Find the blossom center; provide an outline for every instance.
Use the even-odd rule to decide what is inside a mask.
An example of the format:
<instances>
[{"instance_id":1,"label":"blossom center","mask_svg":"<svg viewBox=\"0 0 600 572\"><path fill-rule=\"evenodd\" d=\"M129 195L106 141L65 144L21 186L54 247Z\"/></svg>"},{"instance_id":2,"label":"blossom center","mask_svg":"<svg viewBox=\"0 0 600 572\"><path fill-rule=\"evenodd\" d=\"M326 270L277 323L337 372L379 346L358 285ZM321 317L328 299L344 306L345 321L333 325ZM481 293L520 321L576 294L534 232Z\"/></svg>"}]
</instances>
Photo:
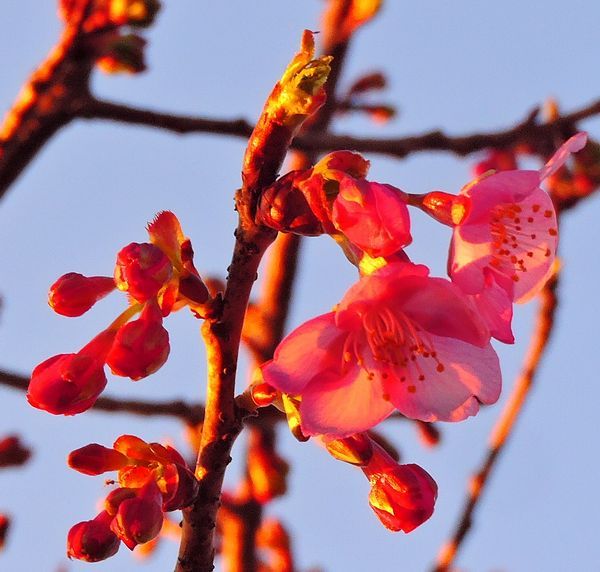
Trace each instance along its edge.
<instances>
[{"instance_id":1,"label":"blossom center","mask_svg":"<svg viewBox=\"0 0 600 572\"><path fill-rule=\"evenodd\" d=\"M491 211L490 228L492 239L492 259L489 264L494 268L510 277L514 282L518 282L520 278L519 273L527 272L533 262L542 258L548 258L553 254L546 242L545 234L555 237L557 233L554 223L553 211L549 209L543 209L539 203L524 205L513 203L499 204Z\"/></svg>"}]
</instances>

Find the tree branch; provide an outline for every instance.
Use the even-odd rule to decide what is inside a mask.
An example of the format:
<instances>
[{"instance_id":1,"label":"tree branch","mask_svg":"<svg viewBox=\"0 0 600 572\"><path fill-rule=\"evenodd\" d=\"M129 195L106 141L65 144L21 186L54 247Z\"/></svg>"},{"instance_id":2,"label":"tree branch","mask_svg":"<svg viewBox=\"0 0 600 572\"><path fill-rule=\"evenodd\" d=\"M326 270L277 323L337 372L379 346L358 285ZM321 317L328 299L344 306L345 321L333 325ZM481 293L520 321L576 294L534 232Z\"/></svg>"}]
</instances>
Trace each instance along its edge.
<instances>
[{"instance_id":1,"label":"tree branch","mask_svg":"<svg viewBox=\"0 0 600 572\"><path fill-rule=\"evenodd\" d=\"M161 402L149 402L141 400L133 400L105 397L100 397L90 410L98 412L123 413L144 416L170 416L178 418L189 424L195 425L203 421L204 415L204 408L202 404L189 404L181 400L176 400ZM30 378L0 369L0 384L26 393Z\"/></svg>"},{"instance_id":2,"label":"tree branch","mask_svg":"<svg viewBox=\"0 0 600 572\"><path fill-rule=\"evenodd\" d=\"M479 470L472 476L467 497L457 525L450 539L440 550L433 572L447 572L453 563L460 548L472 526L474 513L498 459L504 449L533 386L541 360L545 352L553 330L558 302L557 294L558 274L555 274L548 282L540 295L540 302L535 329L522 369L507 403L491 434L489 447L485 458Z\"/></svg>"}]
</instances>

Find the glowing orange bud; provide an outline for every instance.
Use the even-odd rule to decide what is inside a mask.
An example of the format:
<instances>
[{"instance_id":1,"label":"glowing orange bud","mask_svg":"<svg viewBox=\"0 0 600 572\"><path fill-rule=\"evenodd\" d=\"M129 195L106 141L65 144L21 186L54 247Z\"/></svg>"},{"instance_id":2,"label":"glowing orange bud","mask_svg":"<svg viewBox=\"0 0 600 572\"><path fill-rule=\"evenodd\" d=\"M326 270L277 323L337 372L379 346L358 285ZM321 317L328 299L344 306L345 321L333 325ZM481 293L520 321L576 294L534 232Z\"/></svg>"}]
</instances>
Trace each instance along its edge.
<instances>
[{"instance_id":1,"label":"glowing orange bud","mask_svg":"<svg viewBox=\"0 0 600 572\"><path fill-rule=\"evenodd\" d=\"M162 479L158 483L163 495L163 511L171 511L181 509L190 505L195 499L197 495L199 487L199 482L195 477L193 472L185 466L180 464L173 463L165 466L162 472ZM163 491L161 485L164 482L165 487Z\"/></svg>"},{"instance_id":2,"label":"glowing orange bud","mask_svg":"<svg viewBox=\"0 0 600 572\"><path fill-rule=\"evenodd\" d=\"M96 562L107 559L117 553L120 545L119 538L111 531L110 524L112 518L108 513L102 512L93 520L81 522L73 526L68 533L67 544L67 553L68 557L88 562Z\"/></svg>"},{"instance_id":3,"label":"glowing orange bud","mask_svg":"<svg viewBox=\"0 0 600 572\"><path fill-rule=\"evenodd\" d=\"M88 311L96 302L107 295L116 287L113 278L107 277L86 277L77 273L68 273L60 277L51 287L48 296L48 302L51 308L57 313L64 316L72 317L76 317L81 315Z\"/></svg>"},{"instance_id":4,"label":"glowing orange bud","mask_svg":"<svg viewBox=\"0 0 600 572\"><path fill-rule=\"evenodd\" d=\"M127 457L118 451L94 443L75 450L70 453L67 460L68 466L81 473L88 475L98 475L105 472L117 470L125 466L128 462Z\"/></svg>"},{"instance_id":5,"label":"glowing orange bud","mask_svg":"<svg viewBox=\"0 0 600 572\"><path fill-rule=\"evenodd\" d=\"M271 405L275 400L279 394L278 390L265 382L254 384L251 388L251 397L255 404L259 407L265 407Z\"/></svg>"},{"instance_id":6,"label":"glowing orange bud","mask_svg":"<svg viewBox=\"0 0 600 572\"><path fill-rule=\"evenodd\" d=\"M113 445L113 448L132 460L138 460L151 461L153 458L153 454L150 445L137 436L131 435L122 435L116 439Z\"/></svg>"},{"instance_id":7,"label":"glowing orange bud","mask_svg":"<svg viewBox=\"0 0 600 572\"><path fill-rule=\"evenodd\" d=\"M92 406L106 385L107 380L103 370L104 362L89 356L80 354L59 354L39 364L33 371L28 389L27 398L32 406L49 412L53 414L72 415L83 412Z\"/></svg>"},{"instance_id":8,"label":"glowing orange bud","mask_svg":"<svg viewBox=\"0 0 600 572\"><path fill-rule=\"evenodd\" d=\"M162 326L162 316L160 310L156 304L148 304L139 319L126 324L118 330L112 347L107 357L107 364L115 375L128 377L135 381L139 380L157 371L166 361L170 352L169 337L167 330Z\"/></svg>"},{"instance_id":9,"label":"glowing orange bud","mask_svg":"<svg viewBox=\"0 0 600 572\"><path fill-rule=\"evenodd\" d=\"M5 544L6 538L10 524L10 519L5 515L0 513L0 551L2 550Z\"/></svg>"},{"instance_id":10,"label":"glowing orange bud","mask_svg":"<svg viewBox=\"0 0 600 572\"><path fill-rule=\"evenodd\" d=\"M343 19L340 20L339 7L338 3L334 2L329 2L329 7L324 14L322 28L327 34L326 43L338 43L346 41L354 31L372 19L378 12L382 4L382 0L352 0L348 8L343 14Z\"/></svg>"},{"instance_id":11,"label":"glowing orange bud","mask_svg":"<svg viewBox=\"0 0 600 572\"><path fill-rule=\"evenodd\" d=\"M339 180L339 176L334 173L328 173L331 171L340 171L344 174L359 179L365 178L368 173L370 166L370 162L358 153L352 151L343 150L332 152L326 155L314 165L313 172L322 174L327 178Z\"/></svg>"},{"instance_id":12,"label":"glowing orange bud","mask_svg":"<svg viewBox=\"0 0 600 572\"><path fill-rule=\"evenodd\" d=\"M371 441L367 435L363 433L358 433L342 439L332 439L325 442L326 449L335 459L359 466L364 466L368 464L373 454L373 449Z\"/></svg>"},{"instance_id":13,"label":"glowing orange bud","mask_svg":"<svg viewBox=\"0 0 600 572\"><path fill-rule=\"evenodd\" d=\"M28 460L31 455L31 451L21 443L20 438L16 435L10 435L1 440L0 441L0 468L11 466L18 466L24 464Z\"/></svg>"},{"instance_id":14,"label":"glowing orange bud","mask_svg":"<svg viewBox=\"0 0 600 572\"><path fill-rule=\"evenodd\" d=\"M161 249L150 243L131 243L118 252L114 276L116 284L119 289L128 293L139 302L144 302L155 296L172 275L173 269L171 262Z\"/></svg>"},{"instance_id":15,"label":"glowing orange bud","mask_svg":"<svg viewBox=\"0 0 600 572\"><path fill-rule=\"evenodd\" d=\"M460 224L467 216L470 208L470 201L469 197L458 195L454 195L438 191L433 191L423 195L409 195L409 204L419 208L438 221L449 226L455 226Z\"/></svg>"},{"instance_id":16,"label":"glowing orange bud","mask_svg":"<svg viewBox=\"0 0 600 572\"><path fill-rule=\"evenodd\" d=\"M136 545L150 541L158 535L161 529L163 521L162 497L155 481L150 481L137 492L136 498L127 498L120 503L116 514L111 524L111 529L131 551Z\"/></svg>"}]
</instances>

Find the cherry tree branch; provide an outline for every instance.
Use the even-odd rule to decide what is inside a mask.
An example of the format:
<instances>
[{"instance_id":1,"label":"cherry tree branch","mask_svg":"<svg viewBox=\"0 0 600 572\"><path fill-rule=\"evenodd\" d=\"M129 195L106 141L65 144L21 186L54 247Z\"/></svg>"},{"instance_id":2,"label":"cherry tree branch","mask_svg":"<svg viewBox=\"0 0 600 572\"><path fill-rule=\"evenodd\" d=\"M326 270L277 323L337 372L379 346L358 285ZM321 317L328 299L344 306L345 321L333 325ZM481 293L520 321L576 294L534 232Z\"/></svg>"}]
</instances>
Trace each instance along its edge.
<instances>
[{"instance_id":1,"label":"cherry tree branch","mask_svg":"<svg viewBox=\"0 0 600 572\"><path fill-rule=\"evenodd\" d=\"M440 130L432 130L424 133L391 138L365 138L328 132L320 121L315 123L315 128L296 138L290 147L297 150L314 153L345 149L351 149L359 152L380 154L400 158L419 152L436 151L450 152L460 156L465 156L488 148L513 146L519 143L529 143L535 150L545 151L553 147L557 133L572 130L574 125L581 121L600 114L600 99L546 123L537 123L538 107L514 126L495 131L486 131L453 137ZM246 138L253 128L245 119L222 120L157 112L89 98L77 111L77 116L88 119L104 119L157 128L181 134L200 133L211 133L217 135L229 135ZM336 111L330 107L329 113Z\"/></svg>"},{"instance_id":2,"label":"cherry tree branch","mask_svg":"<svg viewBox=\"0 0 600 572\"><path fill-rule=\"evenodd\" d=\"M142 400L136 400L107 397L100 397L90 410L98 412L121 413L143 416L169 416L178 418L189 424L194 425L203 421L204 415L204 408L202 404L190 404L180 400L175 400L160 402L150 402ZM0 384L23 392L27 391L30 378L25 376L4 370L0 370Z\"/></svg>"},{"instance_id":3,"label":"cherry tree branch","mask_svg":"<svg viewBox=\"0 0 600 572\"><path fill-rule=\"evenodd\" d=\"M540 305L537 316L536 326L522 369L511 394L490 436L489 448L482 464L470 479L469 490L458 523L449 540L440 550L436 564L433 569L434 572L447 572L453 564L458 552L473 524L473 516L495 466L513 431L517 420L521 413L535 381L541 361L546 351L554 327L556 310L558 305L557 291L559 274L555 274L548 282L540 295Z\"/></svg>"}]
</instances>

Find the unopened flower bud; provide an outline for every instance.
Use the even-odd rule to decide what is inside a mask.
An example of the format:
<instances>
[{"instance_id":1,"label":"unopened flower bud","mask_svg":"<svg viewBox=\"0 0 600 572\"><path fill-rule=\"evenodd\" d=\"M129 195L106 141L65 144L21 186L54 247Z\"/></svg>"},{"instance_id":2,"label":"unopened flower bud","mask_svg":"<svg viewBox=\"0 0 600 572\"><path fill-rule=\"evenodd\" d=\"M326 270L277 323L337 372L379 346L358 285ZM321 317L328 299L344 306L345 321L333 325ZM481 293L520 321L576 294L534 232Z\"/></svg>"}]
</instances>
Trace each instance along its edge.
<instances>
[{"instance_id":1,"label":"unopened flower bud","mask_svg":"<svg viewBox=\"0 0 600 572\"><path fill-rule=\"evenodd\" d=\"M496 171L514 170L518 168L515 152L511 149L491 149L485 158L474 165L472 169L473 176L478 177L491 170Z\"/></svg>"},{"instance_id":2,"label":"unopened flower bud","mask_svg":"<svg viewBox=\"0 0 600 572\"><path fill-rule=\"evenodd\" d=\"M72 415L83 412L92 406L106 385L107 380L103 370L104 362L87 355L77 354L59 354L39 364L33 371L28 389L27 398L30 404L35 407L49 412L53 414Z\"/></svg>"},{"instance_id":3,"label":"unopened flower bud","mask_svg":"<svg viewBox=\"0 0 600 572\"><path fill-rule=\"evenodd\" d=\"M15 435L11 435L0 440L0 468L12 466L18 466L26 463L31 455L31 451L21 443L19 436Z\"/></svg>"},{"instance_id":4,"label":"unopened flower bud","mask_svg":"<svg viewBox=\"0 0 600 572\"><path fill-rule=\"evenodd\" d=\"M135 381L144 378L158 370L166 361L170 352L169 337L167 330L162 326L162 318L159 308L154 304L148 303L140 318L124 325L118 330L112 347L107 357L107 364L115 375L128 377Z\"/></svg>"},{"instance_id":5,"label":"unopened flower bud","mask_svg":"<svg viewBox=\"0 0 600 572\"><path fill-rule=\"evenodd\" d=\"M162 497L155 481L150 481L140 489L136 497L123 500L120 504L116 515L111 524L111 529L131 551L136 545L150 541L158 535L161 529L163 521Z\"/></svg>"},{"instance_id":6,"label":"unopened flower bud","mask_svg":"<svg viewBox=\"0 0 600 572\"><path fill-rule=\"evenodd\" d=\"M169 511L178 510L189 506L195 499L198 493L199 483L195 477L193 472L185 466L177 463L173 463L165 467L164 472L167 490L163 492L163 511Z\"/></svg>"},{"instance_id":7,"label":"unopened flower bud","mask_svg":"<svg viewBox=\"0 0 600 572\"><path fill-rule=\"evenodd\" d=\"M409 204L417 207L441 223L450 226L455 226L460 224L467 216L470 208L470 201L468 197L461 195L454 195L439 191L433 191L423 195L409 195Z\"/></svg>"},{"instance_id":8,"label":"unopened flower bud","mask_svg":"<svg viewBox=\"0 0 600 572\"><path fill-rule=\"evenodd\" d=\"M292 171L279 179L273 184L263 191L259 200L256 216L256 222L282 232L292 232L307 236L317 236L324 233L323 226L313 211L301 189L295 184L297 179L307 176L304 171Z\"/></svg>"},{"instance_id":9,"label":"unopened flower bud","mask_svg":"<svg viewBox=\"0 0 600 572\"><path fill-rule=\"evenodd\" d=\"M144 302L155 296L163 286L172 276L173 268L169 259L159 247L149 243L131 243L118 252L114 276L116 284L119 289L128 293L139 302Z\"/></svg>"},{"instance_id":10,"label":"unopened flower bud","mask_svg":"<svg viewBox=\"0 0 600 572\"><path fill-rule=\"evenodd\" d=\"M137 496L137 490L132 488L119 487L111 491L106 497L104 503L104 507L107 513L112 516L116 515L122 502L126 500L136 498Z\"/></svg>"},{"instance_id":11,"label":"unopened flower bud","mask_svg":"<svg viewBox=\"0 0 600 572\"><path fill-rule=\"evenodd\" d=\"M77 273L68 273L60 277L51 287L48 296L48 302L51 308L57 313L64 316L72 317L76 317L81 315L88 311L96 302L107 295L116 287L113 278L107 277L86 277Z\"/></svg>"},{"instance_id":12,"label":"unopened flower bud","mask_svg":"<svg viewBox=\"0 0 600 572\"><path fill-rule=\"evenodd\" d=\"M258 407L265 407L271 405L276 400L279 395L278 390L265 382L257 383L251 386L251 395L252 399L257 406Z\"/></svg>"},{"instance_id":13,"label":"unopened flower bud","mask_svg":"<svg viewBox=\"0 0 600 572\"><path fill-rule=\"evenodd\" d=\"M69 455L67 461L68 466L83 474L90 475L98 475L110 471L118 470L126 465L128 461L127 457L118 451L93 443L73 451Z\"/></svg>"},{"instance_id":14,"label":"unopened flower bud","mask_svg":"<svg viewBox=\"0 0 600 572\"><path fill-rule=\"evenodd\" d=\"M117 537L112 531L110 527L110 522L112 518L108 513L102 512L93 520L81 522L73 526L68 533L67 546L67 554L69 557L88 562L96 562L107 559L117 553L120 543Z\"/></svg>"},{"instance_id":15,"label":"unopened flower bud","mask_svg":"<svg viewBox=\"0 0 600 572\"><path fill-rule=\"evenodd\" d=\"M397 531L410 532L427 520L433 513L435 503L437 496L437 485L433 479L426 471L416 464L399 465L380 447L374 444L374 454L369 464L363 470L371 485L371 490L369 496L369 504L384 526L390 530Z\"/></svg>"}]
</instances>

